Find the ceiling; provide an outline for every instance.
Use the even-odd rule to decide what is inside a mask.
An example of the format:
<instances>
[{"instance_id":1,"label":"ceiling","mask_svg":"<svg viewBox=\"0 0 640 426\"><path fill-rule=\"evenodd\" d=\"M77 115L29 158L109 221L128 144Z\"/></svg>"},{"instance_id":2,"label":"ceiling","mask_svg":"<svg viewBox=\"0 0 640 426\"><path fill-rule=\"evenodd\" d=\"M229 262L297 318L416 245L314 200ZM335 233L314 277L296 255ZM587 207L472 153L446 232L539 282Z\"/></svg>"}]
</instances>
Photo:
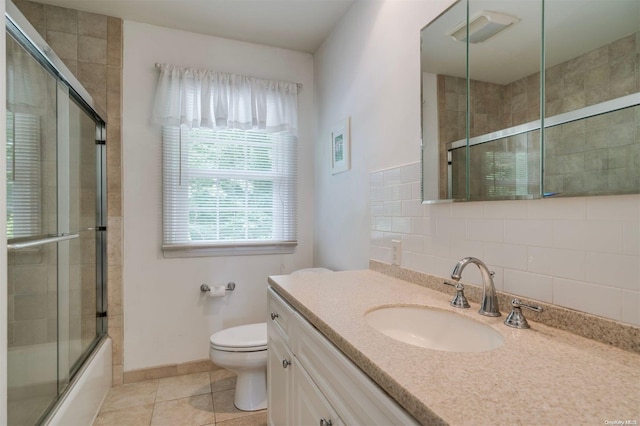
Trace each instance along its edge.
<instances>
[{"instance_id":1,"label":"ceiling","mask_svg":"<svg viewBox=\"0 0 640 426\"><path fill-rule=\"evenodd\" d=\"M312 53L317 50L336 24L356 0L37 0L38 2L116 17L127 20L209 35Z\"/></svg>"}]
</instances>

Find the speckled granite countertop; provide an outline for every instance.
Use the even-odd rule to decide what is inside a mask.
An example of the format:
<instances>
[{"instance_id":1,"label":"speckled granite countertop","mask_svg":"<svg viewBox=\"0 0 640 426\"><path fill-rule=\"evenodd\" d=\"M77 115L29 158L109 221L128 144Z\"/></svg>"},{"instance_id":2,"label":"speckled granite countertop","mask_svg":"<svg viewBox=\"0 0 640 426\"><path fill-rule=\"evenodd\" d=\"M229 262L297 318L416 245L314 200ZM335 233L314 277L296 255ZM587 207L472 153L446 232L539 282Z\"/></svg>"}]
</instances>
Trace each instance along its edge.
<instances>
[{"instance_id":1,"label":"speckled granite countertop","mask_svg":"<svg viewBox=\"0 0 640 426\"><path fill-rule=\"evenodd\" d=\"M274 276L269 278L269 284L414 417L423 424L481 425L548 424L565 423L603 425L618 421L640 422L640 356L531 321L529 330L512 329L502 324L509 308L501 305L502 317L492 318L478 315L478 304L471 303L471 309L461 310L449 306L449 295L369 270L328 273ZM455 312L491 326L505 337L505 345L490 352L458 353L429 350L396 341L369 327L363 315L373 308L384 305L422 305Z\"/></svg>"}]
</instances>

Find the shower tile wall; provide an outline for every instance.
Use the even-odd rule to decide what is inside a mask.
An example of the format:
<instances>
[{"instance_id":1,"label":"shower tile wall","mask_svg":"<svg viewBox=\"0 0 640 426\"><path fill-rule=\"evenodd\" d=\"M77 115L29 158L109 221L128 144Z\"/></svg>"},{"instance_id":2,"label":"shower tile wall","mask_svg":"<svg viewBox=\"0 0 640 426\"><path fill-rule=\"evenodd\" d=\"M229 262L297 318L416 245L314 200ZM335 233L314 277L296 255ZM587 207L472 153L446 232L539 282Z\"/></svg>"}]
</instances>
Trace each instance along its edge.
<instances>
[{"instance_id":1,"label":"shower tile wall","mask_svg":"<svg viewBox=\"0 0 640 426\"><path fill-rule=\"evenodd\" d=\"M596 117L580 124L559 126L547 130L545 136L545 160L553 159L545 168L545 192L597 193L610 190L621 192L637 190L640 184L636 171L640 164L640 136L637 131L639 112L630 111ZM636 33L546 69L545 114L548 117L603 102L640 91L640 33ZM472 80L470 90L470 137L477 136L539 119L540 75L537 73L505 85ZM440 143L444 144L465 138L466 87L464 78L438 75L438 97L444 99L438 105ZM487 189L472 188L472 197ZM561 136L572 132L569 136L579 136L569 141ZM622 163L616 160L623 154L629 159ZM446 164L443 156L441 165Z\"/></svg>"},{"instance_id":2,"label":"shower tile wall","mask_svg":"<svg viewBox=\"0 0 640 426\"><path fill-rule=\"evenodd\" d=\"M122 54L122 21L116 18L22 0L18 0L14 2L22 12L93 97L94 101L107 115L107 166L108 238L107 242L108 260L108 333L113 340L113 385L122 385L123 358L122 303L122 219L121 196L121 108ZM35 320L32 338L40 338L48 332L42 330L42 320ZM10 315L13 307L10 299Z\"/></svg>"},{"instance_id":3,"label":"shower tile wall","mask_svg":"<svg viewBox=\"0 0 640 426\"><path fill-rule=\"evenodd\" d=\"M640 270L638 266L640 255L640 194L513 201L495 201L422 205L420 201L420 163L370 173L371 223L370 258L387 263L392 263L392 240L402 240L401 267L448 278L456 261L467 256L474 256L484 260L496 273L495 286L500 290L640 326ZM481 285L481 277L475 268L465 270L465 280Z\"/></svg>"}]
</instances>

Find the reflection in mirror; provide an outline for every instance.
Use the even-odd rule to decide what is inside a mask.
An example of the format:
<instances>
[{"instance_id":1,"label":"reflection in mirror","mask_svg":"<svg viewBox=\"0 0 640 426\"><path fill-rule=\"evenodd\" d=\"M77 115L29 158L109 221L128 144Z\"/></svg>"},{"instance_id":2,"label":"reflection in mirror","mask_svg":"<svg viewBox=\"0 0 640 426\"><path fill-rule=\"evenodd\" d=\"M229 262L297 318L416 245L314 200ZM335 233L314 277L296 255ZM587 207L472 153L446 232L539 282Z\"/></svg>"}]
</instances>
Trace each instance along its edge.
<instances>
[{"instance_id":1,"label":"reflection in mirror","mask_svg":"<svg viewBox=\"0 0 640 426\"><path fill-rule=\"evenodd\" d=\"M542 13L542 1L478 0L469 0L469 49L468 72L470 88L469 97L469 200L521 199L539 197L541 189L540 137L539 125L540 113L540 73ZM475 22L487 13L492 13L495 21L501 18L504 23L511 23L494 35L482 41L472 42Z\"/></svg>"},{"instance_id":2,"label":"reflection in mirror","mask_svg":"<svg viewBox=\"0 0 640 426\"><path fill-rule=\"evenodd\" d=\"M466 149L460 149L451 153L457 160L452 164L456 178L455 184L452 179L453 174L448 165L447 143L466 138L466 44L455 40L447 33L466 21L466 0L456 3L421 31L422 118L423 196L423 200L435 200L455 198L466 199Z\"/></svg>"},{"instance_id":3,"label":"reflection in mirror","mask_svg":"<svg viewBox=\"0 0 640 426\"><path fill-rule=\"evenodd\" d=\"M468 60L466 51L467 27L467 0L459 2L422 30L423 116L423 194L425 200L445 199L474 200L529 198L541 196L540 138L539 125L526 124L540 119L540 64L542 1L515 2L506 0L468 0ZM436 81L435 96L429 85L430 81ZM437 157L438 181L433 180ZM434 135L433 121L438 122L437 135ZM433 144L438 146L438 157L434 156Z\"/></svg>"},{"instance_id":4,"label":"reflection in mirror","mask_svg":"<svg viewBox=\"0 0 640 426\"><path fill-rule=\"evenodd\" d=\"M633 193L640 192L640 136L639 132L640 114L640 63L638 59L640 52L640 2L636 0L617 0L613 2L594 0L547 1L545 8L545 90L544 195L562 195L566 196Z\"/></svg>"},{"instance_id":5,"label":"reflection in mirror","mask_svg":"<svg viewBox=\"0 0 640 426\"><path fill-rule=\"evenodd\" d=\"M542 1L460 0L421 31L423 175L423 197L424 201L522 199L556 195L566 196L633 193L640 192L640 26L640 2L633 0L604 1L600 0L545 0L544 27L542 21ZM545 30L545 51L541 52L543 26Z\"/></svg>"}]
</instances>

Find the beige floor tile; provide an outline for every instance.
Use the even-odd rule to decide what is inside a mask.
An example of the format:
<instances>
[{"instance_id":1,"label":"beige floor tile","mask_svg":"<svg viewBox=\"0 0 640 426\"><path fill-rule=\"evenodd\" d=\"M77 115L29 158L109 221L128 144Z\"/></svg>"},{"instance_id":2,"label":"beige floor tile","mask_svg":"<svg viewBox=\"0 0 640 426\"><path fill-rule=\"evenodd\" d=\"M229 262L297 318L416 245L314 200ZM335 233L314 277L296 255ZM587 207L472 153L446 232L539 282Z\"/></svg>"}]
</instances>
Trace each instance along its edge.
<instances>
[{"instance_id":1,"label":"beige floor tile","mask_svg":"<svg viewBox=\"0 0 640 426\"><path fill-rule=\"evenodd\" d=\"M123 385L111 389L102 407L101 411L110 411L117 410L134 406L153 404L155 400L156 391L158 387L158 380L149 381Z\"/></svg>"},{"instance_id":2,"label":"beige floor tile","mask_svg":"<svg viewBox=\"0 0 640 426\"><path fill-rule=\"evenodd\" d=\"M101 411L93 425L94 426L150 426L154 405L155 404L149 404L147 405L143 405L131 407L119 410L105 412Z\"/></svg>"},{"instance_id":3,"label":"beige floor tile","mask_svg":"<svg viewBox=\"0 0 640 426\"><path fill-rule=\"evenodd\" d=\"M216 423L216 425L225 426L267 426L267 411L263 410L255 414L251 414L245 417L242 417L226 421Z\"/></svg>"},{"instance_id":4,"label":"beige floor tile","mask_svg":"<svg viewBox=\"0 0 640 426\"><path fill-rule=\"evenodd\" d=\"M226 390L235 389L236 381L237 376L229 370L220 369L222 370L218 370L210 372L211 382L211 389L213 393Z\"/></svg>"},{"instance_id":5,"label":"beige floor tile","mask_svg":"<svg viewBox=\"0 0 640 426\"><path fill-rule=\"evenodd\" d=\"M217 424L224 421L247 416L253 414L253 412L247 412L239 410L233 405L234 395L234 390L229 390L225 391L221 391L213 394L213 404L215 412L215 420Z\"/></svg>"},{"instance_id":6,"label":"beige floor tile","mask_svg":"<svg viewBox=\"0 0 640 426\"><path fill-rule=\"evenodd\" d=\"M211 392L211 385L209 372L198 373L159 379L159 383L156 398L156 402L165 401L209 393Z\"/></svg>"},{"instance_id":7,"label":"beige floor tile","mask_svg":"<svg viewBox=\"0 0 640 426\"><path fill-rule=\"evenodd\" d=\"M209 393L206 394L156 403L155 406L151 423L152 426L160 425L179 426L195 426L213 423L215 421L213 409L212 395Z\"/></svg>"}]
</instances>

